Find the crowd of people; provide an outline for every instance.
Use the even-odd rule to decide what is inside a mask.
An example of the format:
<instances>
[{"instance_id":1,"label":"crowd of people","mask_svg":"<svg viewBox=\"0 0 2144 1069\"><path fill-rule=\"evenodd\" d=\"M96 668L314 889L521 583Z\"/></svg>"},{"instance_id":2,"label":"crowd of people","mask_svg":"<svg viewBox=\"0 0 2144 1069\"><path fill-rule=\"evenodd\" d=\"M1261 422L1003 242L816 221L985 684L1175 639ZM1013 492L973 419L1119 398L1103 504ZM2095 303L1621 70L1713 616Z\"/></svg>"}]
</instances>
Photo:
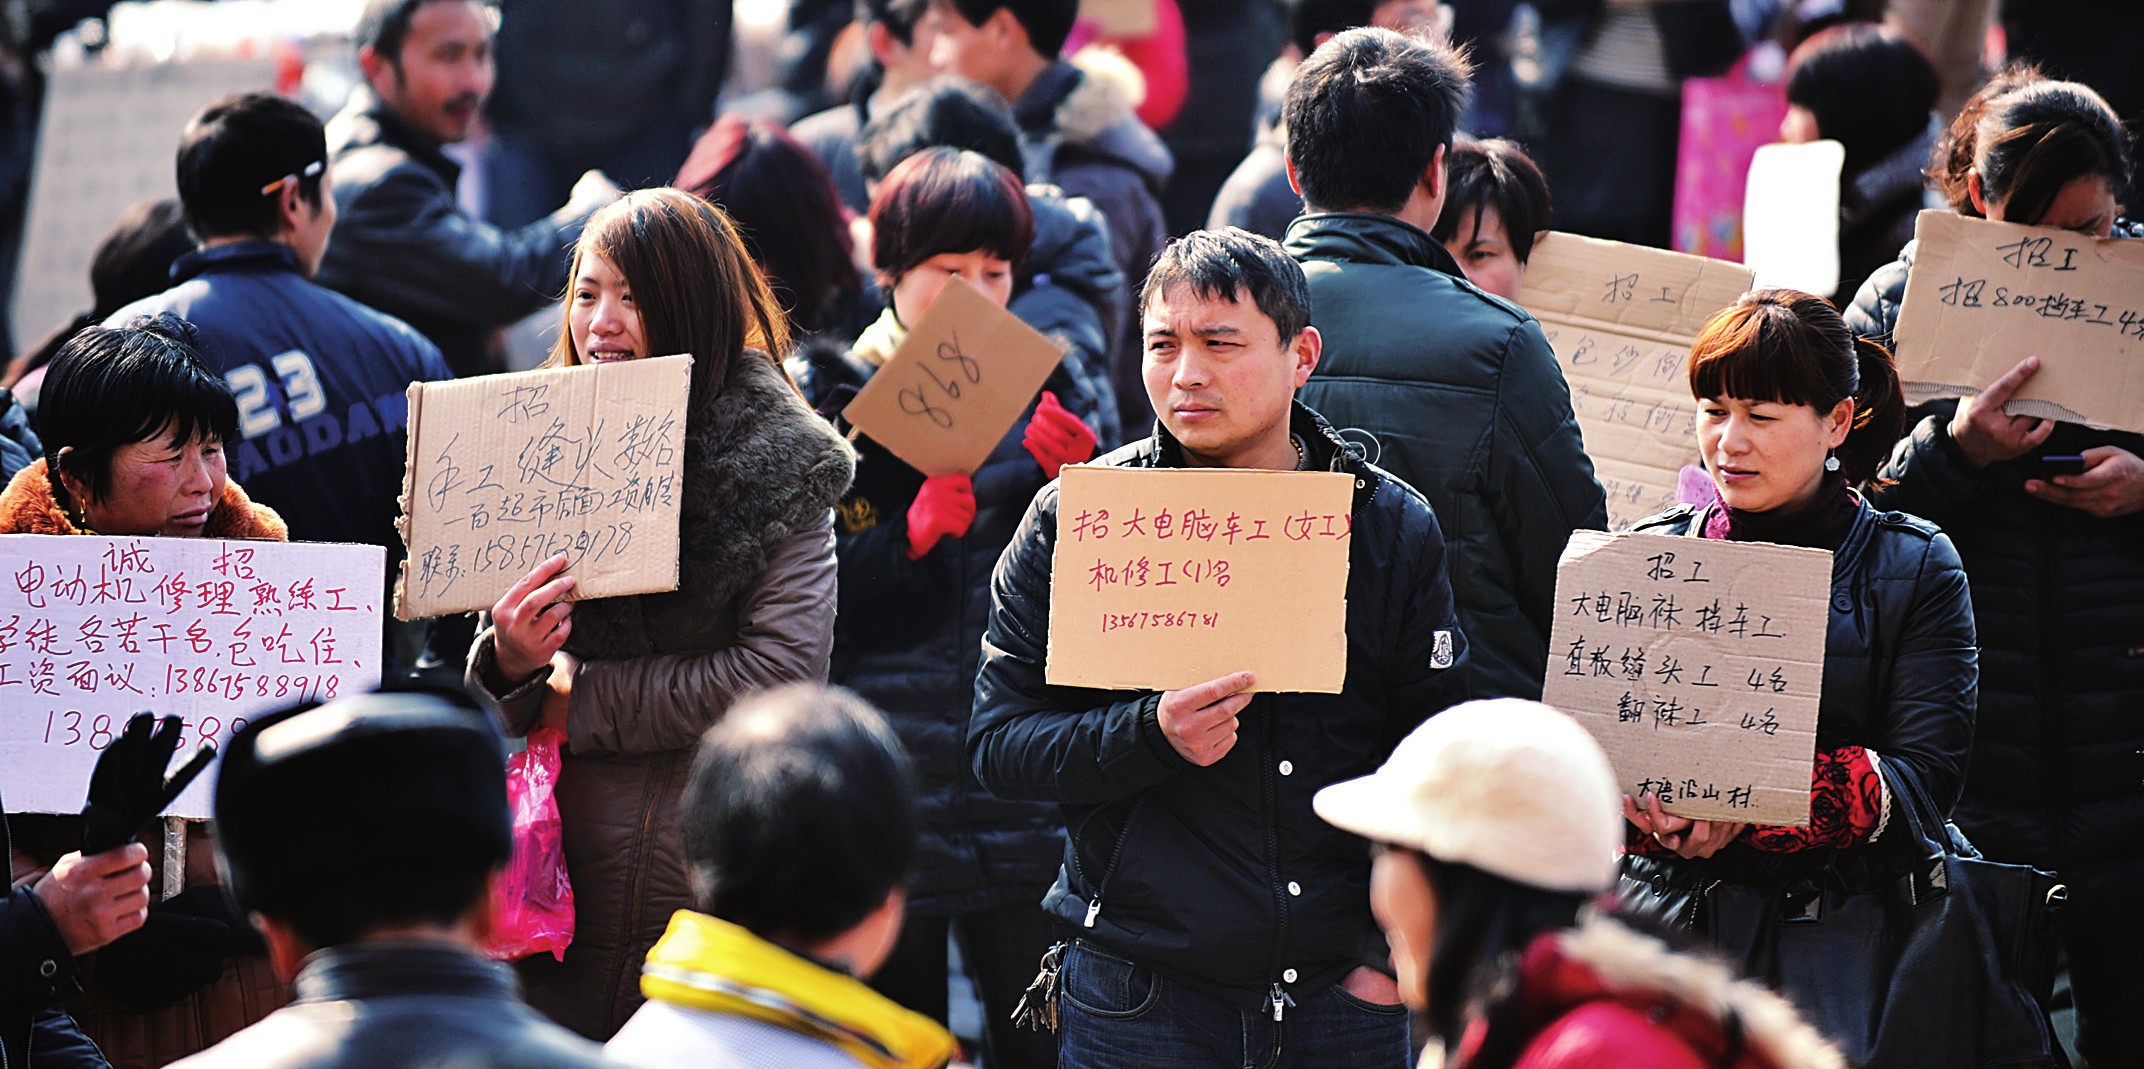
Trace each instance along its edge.
<instances>
[{"instance_id":1,"label":"crowd of people","mask_svg":"<svg viewBox=\"0 0 2144 1069\"><path fill-rule=\"evenodd\" d=\"M1908 406L1894 352L1920 209L2132 239L2133 152L2120 115L2089 85L2011 63L1943 114L1943 72L1903 26L1791 12L1780 139L1842 142L1838 291L1754 290L1711 317L1686 355L1701 490L1635 531L1829 550L1828 623L1806 826L1678 817L1655 793L1627 794L1591 734L1542 699L1559 559L1573 533L1608 527L1607 503L1548 334L1517 301L1536 239L1550 228L1664 244L1654 152L1681 76L1733 62L1761 4L1537 3L1538 60L1561 58L1542 96L1514 88L1492 4L1294 0L1288 26L1247 10L1231 33L1270 37L1241 87L1233 156L1210 154L1207 102L1139 40L1102 48L1076 0L865 0L836 6L860 75L812 115L713 114L719 75L691 57L730 38L729 4L601 30L581 56L570 19L476 0L369 0L357 36L364 85L330 121L269 91L218 99L177 132L176 200L130 211L97 250L94 307L11 361L0 397L0 533L359 542L398 556L409 384L502 372L499 330L557 302L548 369L689 353L675 590L583 600L569 554L538 562L483 614L385 624L381 689L256 717L222 747L210 825L169 819L109 848L77 816L7 815L14 890L0 902L0 1066L1039 1066L1808 1067L2071 1063L2050 1024L2047 976L2014 956L1938 979L1894 951L1919 921L1896 907L1815 959L1781 950L1779 932L1875 895L1926 902L1931 857L2033 865L2067 886L2058 921L2082 1062L2144 1065L2144 927L2127 905L2143 888L2144 439L2004 410L2043 362L2029 357L1971 397ZM1255 664L1169 692L1062 685L1048 671L1061 472L1068 466L1338 472L1352 480L1341 687L1331 694L1265 690ZM926 474L844 415L955 280L1056 342L1065 356L972 473ZM547 728L563 740L556 800L576 927L563 954L487 959L516 833L503 771L515 741ZM488 220L463 207L453 147L487 117ZM1159 35L1183 41L1218 17L1194 0L1159 0ZM512 51L553 60L546 88L493 82ZM962 1041L949 1032L961 980L983 1015Z\"/></svg>"}]
</instances>

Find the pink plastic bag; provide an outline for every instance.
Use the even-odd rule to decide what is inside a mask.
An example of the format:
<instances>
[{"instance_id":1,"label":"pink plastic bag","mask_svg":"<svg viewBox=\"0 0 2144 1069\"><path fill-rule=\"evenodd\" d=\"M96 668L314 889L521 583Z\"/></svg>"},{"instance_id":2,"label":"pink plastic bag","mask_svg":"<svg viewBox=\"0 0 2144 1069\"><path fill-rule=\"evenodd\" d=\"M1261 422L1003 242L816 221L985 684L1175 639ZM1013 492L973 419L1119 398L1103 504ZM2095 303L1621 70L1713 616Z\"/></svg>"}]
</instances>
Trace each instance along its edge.
<instances>
[{"instance_id":1,"label":"pink plastic bag","mask_svg":"<svg viewBox=\"0 0 2144 1069\"><path fill-rule=\"evenodd\" d=\"M563 855L560 817L555 795L563 733L553 728L540 728L528 737L526 750L508 757L507 790L513 821L513 855L500 881L495 926L486 949L495 958L510 961L548 950L560 962L573 938L575 926L574 899Z\"/></svg>"},{"instance_id":2,"label":"pink plastic bag","mask_svg":"<svg viewBox=\"0 0 2144 1069\"><path fill-rule=\"evenodd\" d=\"M1783 86L1776 80L1764 81L1753 74L1752 67L1777 65L1758 63L1755 49L1723 77L1686 79L1684 83L1672 241L1675 250L1739 263L1742 257L1742 217L1747 176L1756 148L1778 140L1778 127L1786 111Z\"/></svg>"}]
</instances>

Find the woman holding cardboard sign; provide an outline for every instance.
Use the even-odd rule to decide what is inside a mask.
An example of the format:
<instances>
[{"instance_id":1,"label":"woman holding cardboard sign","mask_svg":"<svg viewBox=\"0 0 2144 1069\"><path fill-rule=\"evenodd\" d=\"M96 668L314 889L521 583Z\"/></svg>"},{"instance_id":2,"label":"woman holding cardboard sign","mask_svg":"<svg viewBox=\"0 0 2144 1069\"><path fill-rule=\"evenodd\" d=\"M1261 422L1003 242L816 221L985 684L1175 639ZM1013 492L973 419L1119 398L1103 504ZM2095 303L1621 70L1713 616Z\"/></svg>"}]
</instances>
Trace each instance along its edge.
<instances>
[{"instance_id":1,"label":"woman holding cardboard sign","mask_svg":"<svg viewBox=\"0 0 2144 1069\"><path fill-rule=\"evenodd\" d=\"M984 1006L986 1059L995 1066L1055 1065L1055 1036L1012 1028L1009 1016L1053 932L1038 904L1061 860L1062 836L1053 807L999 800L976 784L962 749L989 602L989 574L1035 494L1066 465L1092 458L1101 402L1062 364L976 472L926 477L869 436L857 435L859 479L840 507L838 528L842 611L836 623L833 680L854 689L885 711L918 765L924 822L903 938L875 982L885 993L943 1021L947 1012L947 934L956 934ZM896 165L876 189L871 211L874 263L890 305L845 357L797 357L791 364L818 411L847 428L838 414L887 361L953 278L960 278L998 306L1006 305L1034 232L1030 207L1020 182L1010 171L974 152L937 147ZM966 353L987 374L991 353Z\"/></svg>"},{"instance_id":2,"label":"woman holding cardboard sign","mask_svg":"<svg viewBox=\"0 0 2144 1069\"><path fill-rule=\"evenodd\" d=\"M1624 800L1629 829L1622 876L1625 905L1701 931L1790 998L1859 1065L1980 1064L1956 1053L1978 1051L1979 1030L1960 1027L1928 1003L1907 1003L1919 1020L1851 982L1906 934L1901 930L1842 953L1865 954L1867 960L1811 960L1784 950L1777 933L1781 917L1807 919L1912 877L1937 847L1919 829L1938 835L1960 788L1973 725L1977 654L1964 570L1948 539L1931 524L1903 513L1877 511L1855 490L1873 478L1903 426L1904 402L1892 358L1881 346L1852 336L1827 300L1787 289L1749 293L1710 320L1691 351L1688 376L1699 409L1697 438L1718 496L1707 506L1680 506L1637 527L1637 531L1822 548L1834 554L1809 824L1805 827L1761 827L1675 817L1654 796ZM1923 992L1901 977L1896 990Z\"/></svg>"},{"instance_id":3,"label":"woman holding cardboard sign","mask_svg":"<svg viewBox=\"0 0 2144 1069\"><path fill-rule=\"evenodd\" d=\"M542 722L565 731L565 757L558 788L566 861L575 891L578 930L562 964L540 954L518 963L530 1001L553 1018L595 1039L608 1038L639 1005L639 965L674 913L691 901L673 805L700 735L742 694L792 680L824 680L832 635L835 579L831 510L853 475L853 453L806 407L772 355L785 345L784 317L726 216L701 199L669 188L634 192L589 219L576 248L562 332L548 364L564 366L689 352L693 359L681 488L679 587L675 592L574 602L563 555L538 565L497 603L471 654L469 678L497 698L511 730L524 734Z\"/></svg>"}]
</instances>

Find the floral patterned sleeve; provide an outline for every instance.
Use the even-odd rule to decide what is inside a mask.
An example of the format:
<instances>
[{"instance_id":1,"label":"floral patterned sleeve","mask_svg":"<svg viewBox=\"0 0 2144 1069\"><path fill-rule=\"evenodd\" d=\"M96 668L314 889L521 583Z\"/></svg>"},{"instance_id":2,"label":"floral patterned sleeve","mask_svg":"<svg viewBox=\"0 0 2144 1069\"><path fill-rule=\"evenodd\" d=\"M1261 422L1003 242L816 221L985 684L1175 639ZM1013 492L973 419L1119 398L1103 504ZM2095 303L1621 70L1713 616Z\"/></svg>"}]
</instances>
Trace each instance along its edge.
<instances>
[{"instance_id":1,"label":"floral patterned sleeve","mask_svg":"<svg viewBox=\"0 0 2144 1069\"><path fill-rule=\"evenodd\" d=\"M1810 824L1804 827L1753 825L1743 837L1753 848L1767 852L1788 853L1819 847L1845 848L1865 844L1881 833L1887 815L1886 790L1876 766L1876 756L1860 746L1847 746L1817 753L1813 773Z\"/></svg>"}]
</instances>

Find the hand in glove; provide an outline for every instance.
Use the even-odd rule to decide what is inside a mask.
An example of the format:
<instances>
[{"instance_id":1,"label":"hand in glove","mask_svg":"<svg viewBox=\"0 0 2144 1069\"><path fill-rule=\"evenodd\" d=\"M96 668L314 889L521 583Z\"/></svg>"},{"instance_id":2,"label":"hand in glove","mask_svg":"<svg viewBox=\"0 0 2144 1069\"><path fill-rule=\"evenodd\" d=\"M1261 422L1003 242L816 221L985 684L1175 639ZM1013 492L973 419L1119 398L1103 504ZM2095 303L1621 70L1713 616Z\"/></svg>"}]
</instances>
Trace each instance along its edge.
<instances>
[{"instance_id":1,"label":"hand in glove","mask_svg":"<svg viewBox=\"0 0 2144 1069\"><path fill-rule=\"evenodd\" d=\"M132 717L121 734L101 753L94 768L83 813L84 821L82 854L91 856L136 840L142 827L157 816L178 796L214 755L214 744L206 742L167 778L166 769L179 744L184 722L176 715L159 718L145 711Z\"/></svg>"},{"instance_id":2,"label":"hand in glove","mask_svg":"<svg viewBox=\"0 0 2144 1069\"><path fill-rule=\"evenodd\" d=\"M265 950L258 936L235 915L220 886L196 886L151 907L143 927L105 946L96 954L92 982L136 1012L147 1012L175 1003L223 977L226 959Z\"/></svg>"},{"instance_id":3,"label":"hand in glove","mask_svg":"<svg viewBox=\"0 0 2144 1069\"><path fill-rule=\"evenodd\" d=\"M1084 422L1064 408L1052 392L1044 391L1029 422L1022 444L1037 461L1047 478L1057 479L1063 465L1083 463L1093 458L1098 442L1096 435Z\"/></svg>"},{"instance_id":4,"label":"hand in glove","mask_svg":"<svg viewBox=\"0 0 2144 1069\"><path fill-rule=\"evenodd\" d=\"M976 505L970 476L963 474L947 474L927 478L907 511L909 543L908 559L916 560L928 553L942 537L963 537L976 516Z\"/></svg>"}]
</instances>

